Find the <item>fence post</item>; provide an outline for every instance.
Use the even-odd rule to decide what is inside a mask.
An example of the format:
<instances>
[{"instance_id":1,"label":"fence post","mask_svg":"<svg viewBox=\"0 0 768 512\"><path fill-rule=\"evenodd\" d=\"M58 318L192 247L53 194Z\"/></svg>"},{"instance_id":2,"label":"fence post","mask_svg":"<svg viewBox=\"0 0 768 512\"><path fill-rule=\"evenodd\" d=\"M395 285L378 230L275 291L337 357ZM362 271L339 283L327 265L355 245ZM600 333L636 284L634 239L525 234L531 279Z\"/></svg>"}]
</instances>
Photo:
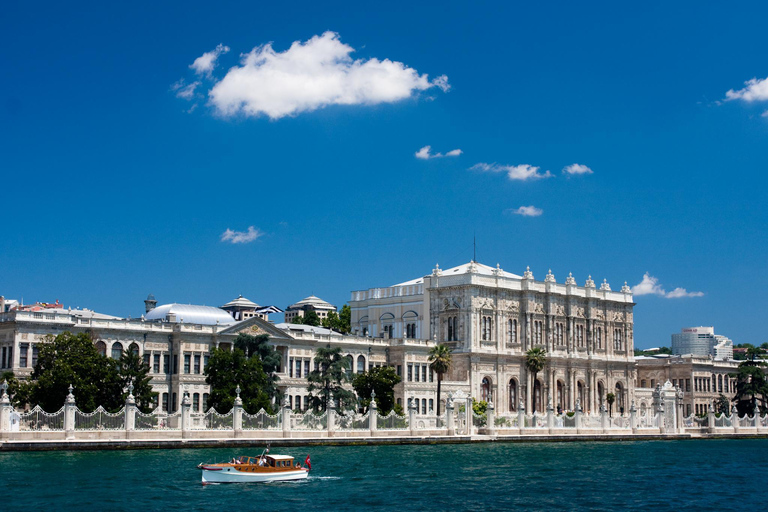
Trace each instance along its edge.
<instances>
[{"instance_id":1,"label":"fence post","mask_svg":"<svg viewBox=\"0 0 768 512\"><path fill-rule=\"evenodd\" d=\"M377 429L377 419L378 415L377 404L375 400L375 391L372 391L371 396L371 401L369 407L369 428L371 437L375 437Z\"/></svg>"},{"instance_id":2,"label":"fence post","mask_svg":"<svg viewBox=\"0 0 768 512\"><path fill-rule=\"evenodd\" d=\"M64 420L65 436L67 440L74 439L75 421L75 413L76 407L75 398L72 392L74 387L70 384L68 388L69 392L66 398L64 410Z\"/></svg>"},{"instance_id":3,"label":"fence post","mask_svg":"<svg viewBox=\"0 0 768 512\"><path fill-rule=\"evenodd\" d=\"M755 405L753 412L753 422L756 432L757 433L761 431L761 424L759 407L758 406L756 402Z\"/></svg>"},{"instance_id":4,"label":"fence post","mask_svg":"<svg viewBox=\"0 0 768 512\"><path fill-rule=\"evenodd\" d=\"M739 415L735 405L736 404L732 405L731 414L731 420L734 433L738 433L739 431Z\"/></svg>"},{"instance_id":5,"label":"fence post","mask_svg":"<svg viewBox=\"0 0 768 512\"><path fill-rule=\"evenodd\" d=\"M664 408L662 403L660 403L657 408L657 423L659 430L660 434L666 434L666 422L664 412Z\"/></svg>"},{"instance_id":6,"label":"fence post","mask_svg":"<svg viewBox=\"0 0 768 512\"><path fill-rule=\"evenodd\" d=\"M186 389L184 389L183 394L183 399L181 405L181 432L182 438L188 437L188 435L191 425L191 404L188 393Z\"/></svg>"},{"instance_id":7,"label":"fence post","mask_svg":"<svg viewBox=\"0 0 768 512\"><path fill-rule=\"evenodd\" d=\"M240 390L239 384L236 388L236 398L233 405L233 423L234 437L236 438L242 436L242 417L243 411L242 400L240 397L241 388Z\"/></svg>"},{"instance_id":8,"label":"fence post","mask_svg":"<svg viewBox=\"0 0 768 512\"><path fill-rule=\"evenodd\" d=\"M495 410L493 402L489 399L486 411L487 420L486 431L487 435L495 435Z\"/></svg>"},{"instance_id":9,"label":"fence post","mask_svg":"<svg viewBox=\"0 0 768 512\"><path fill-rule=\"evenodd\" d=\"M609 420L607 410L604 404L601 403L600 408L600 422L603 435L606 434L608 430L608 424Z\"/></svg>"},{"instance_id":10,"label":"fence post","mask_svg":"<svg viewBox=\"0 0 768 512\"><path fill-rule=\"evenodd\" d=\"M636 416L637 411L636 409L634 400L632 400L630 410L630 427L632 431L633 435L637 433L637 414Z\"/></svg>"},{"instance_id":11,"label":"fence post","mask_svg":"<svg viewBox=\"0 0 768 512\"><path fill-rule=\"evenodd\" d=\"M126 439L130 435L127 433L135 430L135 420L136 404L134 395L132 394L134 387L132 382L128 385L129 394L126 400L124 413L126 418L124 419L126 434Z\"/></svg>"},{"instance_id":12,"label":"fence post","mask_svg":"<svg viewBox=\"0 0 768 512\"><path fill-rule=\"evenodd\" d=\"M714 409L712 403L708 404L707 419L707 430L710 434L715 432L715 414Z\"/></svg>"},{"instance_id":13,"label":"fence post","mask_svg":"<svg viewBox=\"0 0 768 512\"><path fill-rule=\"evenodd\" d=\"M518 427L519 429L521 434L522 434L525 428L525 418L526 420L525 411L525 406L523 402L521 401L518 408Z\"/></svg>"},{"instance_id":14,"label":"fence post","mask_svg":"<svg viewBox=\"0 0 768 512\"><path fill-rule=\"evenodd\" d=\"M1 392L0 395L0 438L2 438L4 432L10 432L10 414L12 409L8 394L6 392L8 387L7 382L4 380L0 387Z\"/></svg>"},{"instance_id":15,"label":"fence post","mask_svg":"<svg viewBox=\"0 0 768 512\"><path fill-rule=\"evenodd\" d=\"M291 411L289 407L288 398L286 395L283 400L283 403L281 411L282 417L282 425L283 437L291 437L290 430L291 432Z\"/></svg>"},{"instance_id":16,"label":"fence post","mask_svg":"<svg viewBox=\"0 0 768 512\"><path fill-rule=\"evenodd\" d=\"M579 397L576 401L576 406L574 416L576 432L577 434L580 433L581 428L582 424L581 425L582 417L582 409Z\"/></svg>"},{"instance_id":17,"label":"fence post","mask_svg":"<svg viewBox=\"0 0 768 512\"><path fill-rule=\"evenodd\" d=\"M334 435L336 424L335 426L336 418L336 402L334 398L330 397L328 402L327 413L327 425L328 437L333 437Z\"/></svg>"},{"instance_id":18,"label":"fence post","mask_svg":"<svg viewBox=\"0 0 768 512\"><path fill-rule=\"evenodd\" d=\"M473 400L471 396L468 396L466 400L466 407L465 405L466 413L467 435L472 436L474 433L474 417Z\"/></svg>"},{"instance_id":19,"label":"fence post","mask_svg":"<svg viewBox=\"0 0 768 512\"><path fill-rule=\"evenodd\" d=\"M551 395L548 397L547 410L546 408L547 418L547 423L548 433L551 434L553 433L554 425L554 410Z\"/></svg>"},{"instance_id":20,"label":"fence post","mask_svg":"<svg viewBox=\"0 0 768 512\"><path fill-rule=\"evenodd\" d=\"M453 400L450 395L446 401L446 421L447 433L449 436L453 436L456 434L454 412L454 405Z\"/></svg>"},{"instance_id":21,"label":"fence post","mask_svg":"<svg viewBox=\"0 0 768 512\"><path fill-rule=\"evenodd\" d=\"M416 435L416 424L415 417L418 407L414 403L413 398L409 398L408 408L409 410L409 421L410 435Z\"/></svg>"}]
</instances>

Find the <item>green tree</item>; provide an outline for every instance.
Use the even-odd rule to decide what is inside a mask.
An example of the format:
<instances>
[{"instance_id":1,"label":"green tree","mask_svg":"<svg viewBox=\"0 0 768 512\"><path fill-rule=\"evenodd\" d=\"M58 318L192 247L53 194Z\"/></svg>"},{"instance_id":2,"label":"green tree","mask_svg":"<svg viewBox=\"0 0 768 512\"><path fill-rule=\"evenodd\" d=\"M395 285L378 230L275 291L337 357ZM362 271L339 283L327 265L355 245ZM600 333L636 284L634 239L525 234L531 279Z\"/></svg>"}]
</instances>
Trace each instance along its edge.
<instances>
[{"instance_id":1,"label":"green tree","mask_svg":"<svg viewBox=\"0 0 768 512\"><path fill-rule=\"evenodd\" d=\"M750 345L747 349L746 355L747 359L740 363L736 373L730 375L737 378L735 398L737 411L741 415L752 414L757 405L762 412L766 411L768 392L768 385L764 369L765 363L761 360L764 350L760 347L755 347Z\"/></svg>"},{"instance_id":2,"label":"green tree","mask_svg":"<svg viewBox=\"0 0 768 512\"><path fill-rule=\"evenodd\" d=\"M341 323L339 317L337 313L333 311L329 311L326 317L322 321L321 325L325 328L340 332L340 327Z\"/></svg>"},{"instance_id":3,"label":"green tree","mask_svg":"<svg viewBox=\"0 0 768 512\"><path fill-rule=\"evenodd\" d=\"M534 388L533 390L535 393L535 385L538 373L543 370L547 362L546 350L542 347L535 347L528 350L525 355L525 365L528 371L532 373L533 377ZM535 413L536 402L534 393L532 396L532 412Z\"/></svg>"},{"instance_id":4,"label":"green tree","mask_svg":"<svg viewBox=\"0 0 768 512\"><path fill-rule=\"evenodd\" d=\"M383 415L387 415L395 407L394 386L401 382L401 378L397 375L395 370L391 367L382 366L372 368L366 372L356 374L352 381L352 385L359 398L363 407L367 411L371 401L371 392L375 391L375 398L379 412Z\"/></svg>"},{"instance_id":5,"label":"green tree","mask_svg":"<svg viewBox=\"0 0 768 512\"><path fill-rule=\"evenodd\" d=\"M277 373L279 371L282 358L281 354L269 343L269 336L265 334L253 336L243 333L239 333L234 342L234 347L242 350L245 354L247 358L258 357L262 363L262 367L267 376L267 382L265 390L270 398L279 403L281 398L277 384L279 380Z\"/></svg>"},{"instance_id":6,"label":"green tree","mask_svg":"<svg viewBox=\"0 0 768 512\"><path fill-rule=\"evenodd\" d=\"M345 333L345 334L351 332L351 309L348 304L344 304L339 314L339 319L340 323L339 328L340 332Z\"/></svg>"},{"instance_id":7,"label":"green tree","mask_svg":"<svg viewBox=\"0 0 768 512\"><path fill-rule=\"evenodd\" d=\"M303 315L303 324L311 326L321 326L321 321L319 317L315 311L310 309L305 311Z\"/></svg>"},{"instance_id":8,"label":"green tree","mask_svg":"<svg viewBox=\"0 0 768 512\"><path fill-rule=\"evenodd\" d=\"M448 372L451 366L452 360L451 348L447 345L440 343L429 349L428 358L429 364L431 371L437 374L437 406L436 413L439 418L440 415L441 391L441 386L444 374Z\"/></svg>"},{"instance_id":9,"label":"green tree","mask_svg":"<svg viewBox=\"0 0 768 512\"><path fill-rule=\"evenodd\" d=\"M139 410L145 413L151 412L155 406L155 400L158 394L153 391L151 383L150 368L148 364L136 353L125 349L117 363L119 378L123 389L122 398L123 404L129 395L128 387L131 383L134 386L133 393L136 404Z\"/></svg>"},{"instance_id":10,"label":"green tree","mask_svg":"<svg viewBox=\"0 0 768 512\"><path fill-rule=\"evenodd\" d=\"M606 402L608 403L609 409L609 417L612 417L612 406L615 401L615 397L616 398L614 394L610 392L606 394Z\"/></svg>"},{"instance_id":11,"label":"green tree","mask_svg":"<svg viewBox=\"0 0 768 512\"><path fill-rule=\"evenodd\" d=\"M205 369L206 381L212 388L208 399L208 408L212 407L220 413L225 413L232 409L236 395L236 387L241 387L240 396L243 402L244 409L251 414L255 414L262 408L271 413L273 412L271 398L268 393L268 377L258 356L248 357L240 347L230 350L226 348L213 348L207 365Z\"/></svg>"},{"instance_id":12,"label":"green tree","mask_svg":"<svg viewBox=\"0 0 768 512\"><path fill-rule=\"evenodd\" d=\"M730 410L730 402L727 397L722 394L716 399L714 406L715 412L720 413L728 414Z\"/></svg>"},{"instance_id":13,"label":"green tree","mask_svg":"<svg viewBox=\"0 0 768 512\"><path fill-rule=\"evenodd\" d=\"M29 396L31 390L30 383L19 380L12 371L5 371L0 377L0 383L5 381L8 387L7 390L11 403L16 407L22 407L29 402L30 398Z\"/></svg>"},{"instance_id":14,"label":"green tree","mask_svg":"<svg viewBox=\"0 0 768 512\"><path fill-rule=\"evenodd\" d=\"M356 401L354 393L344 388L343 384L349 381L348 371L351 363L347 357L341 355L341 347L331 348L329 344L326 348L318 348L314 360L318 369L311 371L307 377L309 384L307 389L310 393L310 405L317 411L326 411L330 400L334 399L338 401L339 411L354 409Z\"/></svg>"},{"instance_id":15,"label":"green tree","mask_svg":"<svg viewBox=\"0 0 768 512\"><path fill-rule=\"evenodd\" d=\"M291 324L299 325L303 325L304 323L304 317L300 315L298 315L291 320Z\"/></svg>"},{"instance_id":16,"label":"green tree","mask_svg":"<svg viewBox=\"0 0 768 512\"><path fill-rule=\"evenodd\" d=\"M95 410L99 405L110 411L119 410L124 404L122 399L123 389L116 361L98 353L88 333L73 334L68 331L54 337L50 336L40 346L38 360L32 373L29 397L29 404L38 404L45 410L51 412L56 411L64 404L70 383L74 388L73 394L79 409L88 412Z\"/></svg>"}]
</instances>

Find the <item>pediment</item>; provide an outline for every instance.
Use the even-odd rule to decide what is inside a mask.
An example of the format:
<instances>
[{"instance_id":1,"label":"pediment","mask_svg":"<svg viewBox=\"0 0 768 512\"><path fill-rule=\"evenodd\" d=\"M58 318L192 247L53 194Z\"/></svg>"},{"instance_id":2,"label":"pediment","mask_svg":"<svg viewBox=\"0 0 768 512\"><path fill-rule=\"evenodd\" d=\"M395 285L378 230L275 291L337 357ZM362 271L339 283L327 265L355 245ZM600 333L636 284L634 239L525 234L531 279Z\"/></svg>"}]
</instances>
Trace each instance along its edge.
<instances>
[{"instance_id":1,"label":"pediment","mask_svg":"<svg viewBox=\"0 0 768 512\"><path fill-rule=\"evenodd\" d=\"M288 340L293 339L288 333L276 327L272 324L258 317L253 317L237 323L220 332L224 335L236 335L242 333L256 336L257 335L266 334L272 339L283 339Z\"/></svg>"}]
</instances>

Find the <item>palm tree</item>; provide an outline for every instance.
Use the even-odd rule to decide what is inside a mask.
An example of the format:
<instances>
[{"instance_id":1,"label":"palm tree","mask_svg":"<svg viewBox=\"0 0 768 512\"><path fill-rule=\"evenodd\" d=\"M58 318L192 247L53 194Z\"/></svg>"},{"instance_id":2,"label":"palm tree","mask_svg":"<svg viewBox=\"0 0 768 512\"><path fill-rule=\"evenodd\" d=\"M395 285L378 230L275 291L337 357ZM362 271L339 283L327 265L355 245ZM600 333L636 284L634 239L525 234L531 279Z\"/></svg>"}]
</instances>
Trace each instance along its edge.
<instances>
[{"instance_id":1,"label":"palm tree","mask_svg":"<svg viewBox=\"0 0 768 512\"><path fill-rule=\"evenodd\" d=\"M430 370L436 373L438 378L437 385L437 416L440 417L441 384L443 376L450 369L452 356L450 347L442 343L434 346L429 351Z\"/></svg>"},{"instance_id":2,"label":"palm tree","mask_svg":"<svg viewBox=\"0 0 768 512\"><path fill-rule=\"evenodd\" d=\"M606 396L606 402L608 403L609 409L609 417L612 417L612 406L614 402L616 397L613 393L607 393Z\"/></svg>"},{"instance_id":3,"label":"palm tree","mask_svg":"<svg viewBox=\"0 0 768 512\"><path fill-rule=\"evenodd\" d=\"M526 353L525 366L533 375L532 404L533 404L532 411L534 414L536 411L535 385L537 378L537 374L544 369L546 362L546 349L539 347L529 349Z\"/></svg>"}]
</instances>

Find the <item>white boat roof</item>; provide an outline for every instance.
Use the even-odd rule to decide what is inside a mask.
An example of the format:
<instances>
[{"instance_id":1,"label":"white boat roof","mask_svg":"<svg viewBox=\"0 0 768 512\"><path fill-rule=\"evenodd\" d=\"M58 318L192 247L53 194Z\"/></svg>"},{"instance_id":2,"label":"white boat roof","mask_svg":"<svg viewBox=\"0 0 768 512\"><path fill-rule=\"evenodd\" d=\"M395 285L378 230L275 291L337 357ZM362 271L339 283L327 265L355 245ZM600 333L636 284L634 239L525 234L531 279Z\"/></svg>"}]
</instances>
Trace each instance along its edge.
<instances>
[{"instance_id":1,"label":"white boat roof","mask_svg":"<svg viewBox=\"0 0 768 512\"><path fill-rule=\"evenodd\" d=\"M294 459L294 457L285 455L272 455L270 454L265 456L276 460L290 460Z\"/></svg>"}]
</instances>

